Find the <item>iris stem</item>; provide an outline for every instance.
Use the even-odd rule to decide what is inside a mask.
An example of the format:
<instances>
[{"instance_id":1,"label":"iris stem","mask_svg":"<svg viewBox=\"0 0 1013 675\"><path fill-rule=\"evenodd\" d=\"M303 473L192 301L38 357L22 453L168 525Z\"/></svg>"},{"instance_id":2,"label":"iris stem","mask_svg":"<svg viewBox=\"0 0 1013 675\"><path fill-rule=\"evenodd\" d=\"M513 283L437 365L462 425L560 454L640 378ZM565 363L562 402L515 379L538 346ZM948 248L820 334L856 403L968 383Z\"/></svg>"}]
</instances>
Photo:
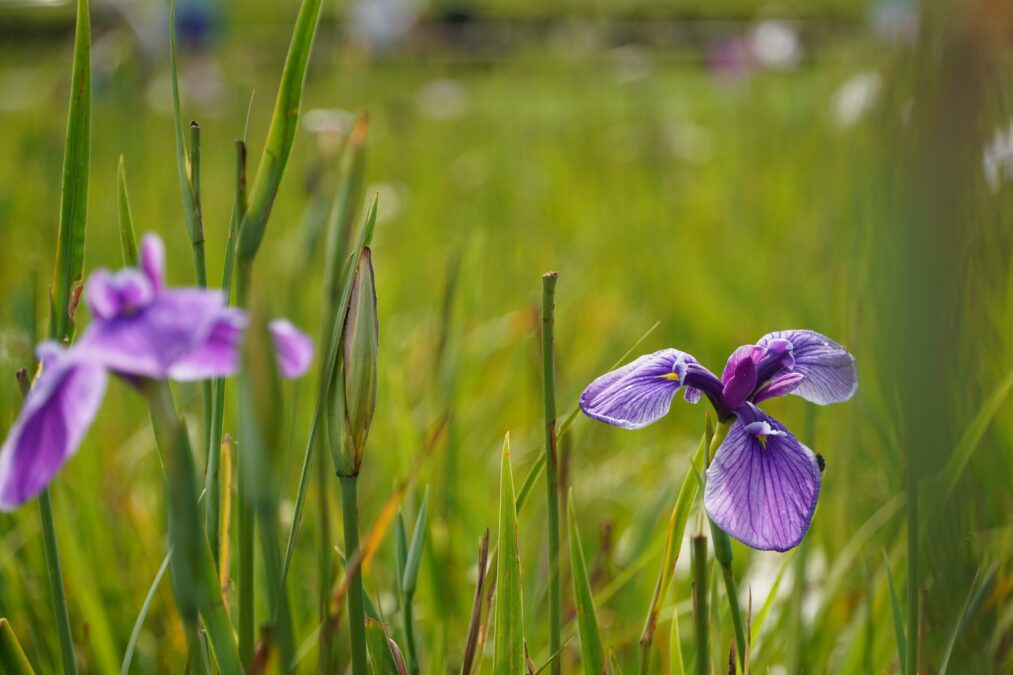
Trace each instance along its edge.
<instances>
[{"instance_id":1,"label":"iris stem","mask_svg":"<svg viewBox=\"0 0 1013 675\"><path fill-rule=\"evenodd\" d=\"M361 569L357 569L352 576L347 596L349 616L349 627L352 656L352 675L369 675L366 646L364 596ZM357 481L357 476L340 476L345 544L345 562L356 560L359 548Z\"/></svg>"},{"instance_id":2,"label":"iris stem","mask_svg":"<svg viewBox=\"0 0 1013 675\"><path fill-rule=\"evenodd\" d=\"M50 491L47 485L39 495L40 515L42 524L44 549L47 565L47 570L61 651L61 655L65 673L72 674L77 673L72 634L63 582L62 570L55 530ZM30 385L27 375L23 369L17 374L22 396L27 396Z\"/></svg>"},{"instance_id":3,"label":"iris stem","mask_svg":"<svg viewBox=\"0 0 1013 675\"><path fill-rule=\"evenodd\" d=\"M207 634L222 672L240 672L241 668L231 624L220 588L215 567L202 525L199 509L195 465L185 427L178 415L168 383L148 380L141 383L140 387L149 404L156 441L165 460L165 483L171 552L170 573L179 613L184 622L188 640L197 636L197 616L202 614Z\"/></svg>"},{"instance_id":4,"label":"iris stem","mask_svg":"<svg viewBox=\"0 0 1013 675\"><path fill-rule=\"evenodd\" d=\"M554 325L555 291L558 276L557 272L548 272L542 276L542 350L545 438L544 443L545 451L548 541L549 652L555 655L561 648L561 595L559 553L560 548L559 525L558 459L557 446L554 353ZM557 675L561 672L560 660L556 658L551 669Z\"/></svg>"},{"instance_id":5,"label":"iris stem","mask_svg":"<svg viewBox=\"0 0 1013 675\"><path fill-rule=\"evenodd\" d=\"M714 555L720 566L724 583L736 640L736 650L740 667L744 669L746 648L744 622L739 604L737 587L732 567L733 554L730 539L727 534L708 517L713 541ZM713 457L726 435L730 426L730 422L720 422L711 441L708 457Z\"/></svg>"},{"instance_id":6,"label":"iris stem","mask_svg":"<svg viewBox=\"0 0 1013 675\"><path fill-rule=\"evenodd\" d=\"M64 673L71 674L77 673L72 634L63 582L63 578L60 557L56 538L55 527L50 493L48 486L39 495L40 512L43 530L43 540L54 613L56 621Z\"/></svg>"},{"instance_id":7,"label":"iris stem","mask_svg":"<svg viewBox=\"0 0 1013 675\"><path fill-rule=\"evenodd\" d=\"M709 589L707 563L707 544L706 535L698 534L692 538L691 559L692 574L693 604L696 650L695 668L697 675L710 675L709 617L707 596Z\"/></svg>"}]
</instances>

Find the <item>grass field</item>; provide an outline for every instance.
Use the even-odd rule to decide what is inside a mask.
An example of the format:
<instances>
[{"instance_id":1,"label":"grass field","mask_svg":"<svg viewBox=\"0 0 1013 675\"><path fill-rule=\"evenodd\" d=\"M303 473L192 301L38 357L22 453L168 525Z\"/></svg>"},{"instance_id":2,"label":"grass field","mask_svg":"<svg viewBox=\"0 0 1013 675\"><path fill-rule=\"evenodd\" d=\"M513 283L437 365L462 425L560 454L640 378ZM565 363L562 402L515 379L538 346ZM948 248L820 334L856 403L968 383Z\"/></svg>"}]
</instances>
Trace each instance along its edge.
<instances>
[{"instance_id":1,"label":"grass field","mask_svg":"<svg viewBox=\"0 0 1013 675\"><path fill-rule=\"evenodd\" d=\"M772 330L809 327L842 342L858 360L859 394L846 404L820 409L794 398L773 400L766 408L827 460L817 515L802 546L783 555L734 544L734 574L756 621L750 668L756 673L899 673L897 621L904 624L909 593L906 469L913 459L922 475L921 591L925 673L949 659L951 673L1007 672L1011 662L1013 412L1008 395L1013 364L1012 183L990 192L980 173L980 151L995 126L1009 122L1009 43L974 100L941 121L927 114L924 129L960 129L960 163L939 165L959 177L952 201L929 193L915 206L900 193L928 137L898 122L922 79L904 46L884 47L858 34L816 46L798 69L724 78L677 50L534 44L489 59L441 50L371 59L349 52L336 32L318 35L303 100L304 123L310 110L368 111L364 203L380 197L373 247L380 329L376 411L359 481L360 524L365 534L417 457L427 453L402 502L409 538L427 485L429 517L413 616L423 672L459 672L474 592L478 540L487 527L496 541L502 439L509 431L515 484L519 487L542 447L541 274L558 270L555 346L559 417L569 414L583 388L637 343L634 356L674 345L719 372L726 354ZM160 465L144 400L121 382L111 382L104 406L77 454L53 482L52 495L77 662L82 672L115 672L167 546ZM669 416L643 431L625 432L579 416L561 443L562 484L571 487L603 642L614 652L615 672L638 672L640 635L662 558L667 519L704 427L704 408L676 401ZM0 371L11 373L0 393L3 422L14 419L21 404L13 371L32 364L32 346L44 334L57 229L71 57L71 43L11 43L0 46L0 242ZM117 163L124 155L135 229L165 238L169 282L191 286L193 274L177 179L167 58L143 63L127 37L111 31L94 43L91 173L85 270L122 267L117 226ZM201 122L203 200L209 280L220 280L233 197L233 148L253 93L249 146L252 171L263 147L289 32L281 27L246 40L239 24L211 53L179 55L184 85L216 64L221 88L205 100L183 86L183 117ZM321 334L325 252L320 230L343 174L333 141L301 125L254 271L254 283L271 315L284 315L314 337ZM60 663L37 506L32 502L0 518L0 607L37 672L59 672ZM318 669L321 519L313 480L287 588L301 673ZM518 521L524 627L531 658L538 666L549 659L545 490L540 480ZM282 461L274 474L283 540L292 525L301 462L317 390L317 361L306 378L284 384L278 401ZM167 575L157 590L137 642L131 672L179 671L188 649ZM675 672L668 635L671 620L678 619L685 664L696 663L687 537L661 616L650 672ZM365 594L404 650L393 528L364 570ZM879 96L869 112L849 126L836 121L835 95L855 74L879 73ZM734 633L715 567L710 622L715 672L722 672ZM174 385L203 468L201 387ZM563 639L576 634L569 556L564 554ZM330 483L328 541L341 543L339 483ZM342 619L333 662L337 673L349 669L347 614ZM573 640L560 656L563 672L579 672L581 641ZM229 385L224 429L237 433L235 386ZM920 285L921 261L947 261L930 283ZM261 578L256 621L268 622L267 578ZM942 68L930 78L935 93L961 78ZM687 532L709 532L698 499ZM929 360L943 345L951 349L949 360ZM491 635L482 668L494 666Z\"/></svg>"}]
</instances>

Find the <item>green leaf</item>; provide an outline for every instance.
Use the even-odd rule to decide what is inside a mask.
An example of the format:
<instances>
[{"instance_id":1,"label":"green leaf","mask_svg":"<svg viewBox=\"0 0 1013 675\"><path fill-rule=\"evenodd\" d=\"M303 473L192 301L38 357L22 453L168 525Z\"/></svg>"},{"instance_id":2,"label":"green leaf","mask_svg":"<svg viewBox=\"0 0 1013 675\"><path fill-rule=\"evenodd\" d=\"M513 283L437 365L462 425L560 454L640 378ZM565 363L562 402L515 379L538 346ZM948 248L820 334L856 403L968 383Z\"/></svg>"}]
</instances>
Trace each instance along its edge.
<instances>
[{"instance_id":1,"label":"green leaf","mask_svg":"<svg viewBox=\"0 0 1013 675\"><path fill-rule=\"evenodd\" d=\"M84 259L90 160L91 80L90 67L90 22L88 0L78 0L70 99L63 169L61 204L54 279L52 290L53 306L49 337L61 341L69 341L73 333L74 296L82 281Z\"/></svg>"},{"instance_id":2,"label":"green leaf","mask_svg":"<svg viewBox=\"0 0 1013 675\"><path fill-rule=\"evenodd\" d=\"M1013 387L1013 369L1011 369L989 397L982 405L971 423L965 430L954 451L939 475L939 489L933 491L932 503L938 508L947 502L991 422L995 416ZM925 519L926 523L931 519Z\"/></svg>"},{"instance_id":3,"label":"green leaf","mask_svg":"<svg viewBox=\"0 0 1013 675\"><path fill-rule=\"evenodd\" d=\"M950 659L957 641L964 628L968 625L969 620L976 612L986 592L991 586L996 570L995 566L991 566L988 572L984 571L984 567L980 568L976 574L960 614L957 618L947 640L945 652L940 664L938 675L946 675Z\"/></svg>"},{"instance_id":4,"label":"green leaf","mask_svg":"<svg viewBox=\"0 0 1013 675\"><path fill-rule=\"evenodd\" d=\"M509 433L505 438L501 466L498 545L498 562L495 616L494 675L516 675L525 671L521 569L519 556L516 507L510 457Z\"/></svg>"},{"instance_id":5,"label":"green leaf","mask_svg":"<svg viewBox=\"0 0 1013 675\"><path fill-rule=\"evenodd\" d=\"M604 675L604 652L601 640L595 606L584 554L575 514L572 489L568 497L568 528L571 572L581 645L583 666L586 675Z\"/></svg>"},{"instance_id":6,"label":"green leaf","mask_svg":"<svg viewBox=\"0 0 1013 675\"><path fill-rule=\"evenodd\" d=\"M120 673L124 675L129 674L133 656L143 625L157 590L170 564L171 550L165 557L150 587L133 626L124 655Z\"/></svg>"},{"instance_id":7,"label":"green leaf","mask_svg":"<svg viewBox=\"0 0 1013 675\"><path fill-rule=\"evenodd\" d=\"M425 491L413 533L404 571L403 586L405 596L411 599L416 589L418 576L425 539L426 520L428 503L428 486Z\"/></svg>"},{"instance_id":8,"label":"green leaf","mask_svg":"<svg viewBox=\"0 0 1013 675\"><path fill-rule=\"evenodd\" d=\"M298 126L298 119L304 83L309 59L321 12L321 0L303 0L300 8L285 64L266 143L251 190L249 207L241 229L238 247L238 255L241 266L250 266L263 239L267 223L290 153Z\"/></svg>"},{"instance_id":9,"label":"green leaf","mask_svg":"<svg viewBox=\"0 0 1013 675\"><path fill-rule=\"evenodd\" d=\"M906 662L907 654L907 648L905 632L903 623L901 605L896 592L888 557L885 550L883 552L889 590L893 620L896 637L900 669L903 673Z\"/></svg>"},{"instance_id":10,"label":"green leaf","mask_svg":"<svg viewBox=\"0 0 1013 675\"><path fill-rule=\"evenodd\" d=\"M118 189L118 223L122 255L125 267L138 267L138 254L137 243L129 201L125 171L125 158L121 155L119 160L117 185Z\"/></svg>"},{"instance_id":11,"label":"green leaf","mask_svg":"<svg viewBox=\"0 0 1013 675\"><path fill-rule=\"evenodd\" d=\"M369 658L372 668L373 675L406 675L407 671L400 656L400 651L395 652L395 647L385 631L384 624L369 618L365 620L366 640Z\"/></svg>"},{"instance_id":12,"label":"green leaf","mask_svg":"<svg viewBox=\"0 0 1013 675\"><path fill-rule=\"evenodd\" d=\"M4 675L28 675L35 673L17 638L6 618L0 618L0 672Z\"/></svg>"}]
</instances>

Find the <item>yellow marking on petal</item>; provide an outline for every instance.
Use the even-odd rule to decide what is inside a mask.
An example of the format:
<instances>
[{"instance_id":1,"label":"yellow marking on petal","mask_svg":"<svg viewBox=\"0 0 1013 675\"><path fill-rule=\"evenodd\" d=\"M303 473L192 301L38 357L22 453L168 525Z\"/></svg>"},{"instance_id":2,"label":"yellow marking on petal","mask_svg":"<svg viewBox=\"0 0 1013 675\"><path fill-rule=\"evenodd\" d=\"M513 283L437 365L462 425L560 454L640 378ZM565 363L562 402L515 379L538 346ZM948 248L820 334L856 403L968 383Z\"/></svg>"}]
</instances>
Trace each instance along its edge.
<instances>
[{"instance_id":1,"label":"yellow marking on petal","mask_svg":"<svg viewBox=\"0 0 1013 675\"><path fill-rule=\"evenodd\" d=\"M766 435L760 434L761 435L757 435L757 439L758 439L763 449L764 448L765 449L767 444L767 440L768 440Z\"/></svg>"},{"instance_id":2,"label":"yellow marking on petal","mask_svg":"<svg viewBox=\"0 0 1013 675\"><path fill-rule=\"evenodd\" d=\"M661 376L661 379L678 382L680 381L679 375L675 372L671 372Z\"/></svg>"}]
</instances>

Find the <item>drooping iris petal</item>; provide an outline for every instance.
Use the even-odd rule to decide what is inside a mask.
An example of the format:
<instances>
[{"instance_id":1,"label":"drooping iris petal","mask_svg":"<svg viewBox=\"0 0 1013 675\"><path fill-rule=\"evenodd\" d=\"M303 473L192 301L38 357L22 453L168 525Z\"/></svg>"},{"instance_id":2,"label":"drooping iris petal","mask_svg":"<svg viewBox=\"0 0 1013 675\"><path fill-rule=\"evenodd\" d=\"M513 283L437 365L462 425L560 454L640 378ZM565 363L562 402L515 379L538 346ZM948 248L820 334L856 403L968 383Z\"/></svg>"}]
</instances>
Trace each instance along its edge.
<instances>
[{"instance_id":1,"label":"drooping iris petal","mask_svg":"<svg viewBox=\"0 0 1013 675\"><path fill-rule=\"evenodd\" d=\"M248 322L244 312L233 309L226 309L221 313L204 341L192 350L173 362L168 368L168 376L172 379L182 381L195 381L228 376L236 373L239 368L239 350L242 337Z\"/></svg>"},{"instance_id":2,"label":"drooping iris petal","mask_svg":"<svg viewBox=\"0 0 1013 675\"><path fill-rule=\"evenodd\" d=\"M768 399L788 394L798 387L801 382L806 378L804 374L797 372L787 372L777 376L761 387L751 400L756 404Z\"/></svg>"},{"instance_id":3,"label":"drooping iris petal","mask_svg":"<svg viewBox=\"0 0 1013 675\"><path fill-rule=\"evenodd\" d=\"M39 348L44 362L43 370L27 396L17 419L10 429L0 452L0 510L12 510L37 495L76 451L86 431L93 421L105 392L107 377L104 369L99 365L72 353L55 350L49 345Z\"/></svg>"},{"instance_id":4,"label":"drooping iris petal","mask_svg":"<svg viewBox=\"0 0 1013 675\"><path fill-rule=\"evenodd\" d=\"M776 420L755 409L757 419L735 419L708 469L704 500L707 513L720 528L738 540L756 549L786 551L799 544L808 528L814 514L820 489L820 470L817 455L797 440Z\"/></svg>"},{"instance_id":5,"label":"drooping iris petal","mask_svg":"<svg viewBox=\"0 0 1013 675\"><path fill-rule=\"evenodd\" d=\"M689 364L696 361L691 356L675 349L665 349L649 355L645 355L622 367L599 377L586 388L580 398L580 406L584 413L594 419L626 429L638 429L646 426L665 415L670 408L672 399L677 390L684 385Z\"/></svg>"},{"instance_id":6,"label":"drooping iris petal","mask_svg":"<svg viewBox=\"0 0 1013 675\"><path fill-rule=\"evenodd\" d=\"M158 236L149 233L144 236L142 240L140 254L140 268L148 278L153 288L157 292L163 290L164 284L164 261L165 255L163 242Z\"/></svg>"},{"instance_id":7,"label":"drooping iris petal","mask_svg":"<svg viewBox=\"0 0 1013 675\"><path fill-rule=\"evenodd\" d=\"M145 309L135 313L118 316L111 320L95 319L76 343L75 350L86 353L97 363L119 374L165 379L175 364L207 342L213 331L229 318L234 311L226 307L221 292L197 289L181 289L161 291Z\"/></svg>"},{"instance_id":8,"label":"drooping iris petal","mask_svg":"<svg viewBox=\"0 0 1013 675\"><path fill-rule=\"evenodd\" d=\"M275 346L281 375L286 378L297 378L306 372L312 360L314 348L312 339L287 320L281 319L270 322L269 327Z\"/></svg>"},{"instance_id":9,"label":"drooping iris petal","mask_svg":"<svg viewBox=\"0 0 1013 675\"><path fill-rule=\"evenodd\" d=\"M727 409L732 410L742 404L753 391L757 382L757 362L763 353L762 349L752 345L745 345L736 349L728 360L722 375L723 386L722 391L723 404Z\"/></svg>"},{"instance_id":10,"label":"drooping iris petal","mask_svg":"<svg viewBox=\"0 0 1013 675\"><path fill-rule=\"evenodd\" d=\"M821 405L845 401L851 398L857 389L857 373L854 357L838 343L816 332L808 330L787 330L767 334L758 342L758 346L766 346L778 340L786 340L791 343L794 360L793 370L806 376L791 393Z\"/></svg>"}]
</instances>

